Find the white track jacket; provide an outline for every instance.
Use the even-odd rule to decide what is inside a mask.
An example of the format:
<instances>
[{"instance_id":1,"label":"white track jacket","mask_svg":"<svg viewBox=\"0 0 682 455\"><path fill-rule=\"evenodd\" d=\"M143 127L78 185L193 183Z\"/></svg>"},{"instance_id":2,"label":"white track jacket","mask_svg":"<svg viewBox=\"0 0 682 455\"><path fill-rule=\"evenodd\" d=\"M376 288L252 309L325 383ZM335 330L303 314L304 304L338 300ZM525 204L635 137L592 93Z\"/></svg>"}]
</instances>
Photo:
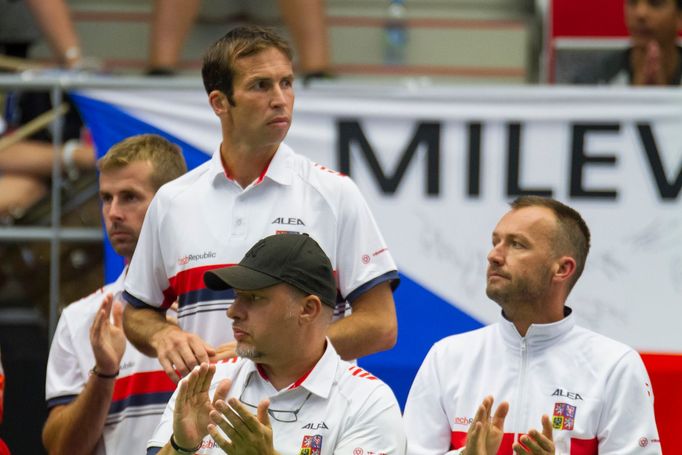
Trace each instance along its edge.
<instances>
[{"instance_id":1,"label":"white track jacket","mask_svg":"<svg viewBox=\"0 0 682 455\"><path fill-rule=\"evenodd\" d=\"M553 425L553 436L557 454L586 455L661 454L661 449L654 416L653 397L648 376L639 354L626 345L575 325L574 319L567 307L567 316L560 322L531 326L525 337L521 337L513 324L506 320L474 331L445 338L434 345L421 366L409 394L404 415L408 441L408 454L422 455L454 453L465 444L467 431L478 407L485 396L492 395L495 400L493 411L501 401L509 401L510 409L504 425L505 434L499 454L512 454L511 444L533 427L541 431L541 416L547 413Z\"/></svg>"}]
</instances>

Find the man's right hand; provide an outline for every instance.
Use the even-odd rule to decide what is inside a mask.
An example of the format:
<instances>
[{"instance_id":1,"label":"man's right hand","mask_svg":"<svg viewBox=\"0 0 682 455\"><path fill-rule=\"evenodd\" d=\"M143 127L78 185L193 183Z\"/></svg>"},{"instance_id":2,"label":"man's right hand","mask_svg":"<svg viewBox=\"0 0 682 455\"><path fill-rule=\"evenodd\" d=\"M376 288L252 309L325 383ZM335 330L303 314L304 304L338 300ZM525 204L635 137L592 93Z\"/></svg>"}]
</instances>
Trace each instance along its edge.
<instances>
[{"instance_id":1,"label":"man's right hand","mask_svg":"<svg viewBox=\"0 0 682 455\"><path fill-rule=\"evenodd\" d=\"M186 332L174 325L168 325L161 330L154 334L151 340L151 345L155 349L158 359L167 375L176 383L183 377L190 373L194 367L203 363L208 363L216 354L216 350L202 339L198 335Z\"/></svg>"},{"instance_id":2,"label":"man's right hand","mask_svg":"<svg viewBox=\"0 0 682 455\"><path fill-rule=\"evenodd\" d=\"M509 404L506 402L502 402L495 411L494 415L492 415L493 396L487 396L478 408L470 427L467 435L466 446L462 454L465 455L493 455L497 453L501 444L504 433L504 422L509 410Z\"/></svg>"},{"instance_id":3,"label":"man's right hand","mask_svg":"<svg viewBox=\"0 0 682 455\"><path fill-rule=\"evenodd\" d=\"M90 329L90 341L95 359L95 366L98 372L107 375L114 375L118 373L120 363L126 348L126 339L122 327L122 316L123 310L120 302L115 301L111 293L105 294L105 296L96 314ZM110 320L113 314L113 322Z\"/></svg>"}]
</instances>

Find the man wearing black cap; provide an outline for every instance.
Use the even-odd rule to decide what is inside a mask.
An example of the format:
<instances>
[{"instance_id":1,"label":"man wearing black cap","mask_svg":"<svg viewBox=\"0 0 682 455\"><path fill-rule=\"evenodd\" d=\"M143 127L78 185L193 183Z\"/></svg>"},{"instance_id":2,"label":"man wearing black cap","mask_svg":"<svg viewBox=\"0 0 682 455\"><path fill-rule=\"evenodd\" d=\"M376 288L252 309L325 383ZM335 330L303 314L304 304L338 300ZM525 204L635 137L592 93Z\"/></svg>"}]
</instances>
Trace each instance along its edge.
<instances>
[{"instance_id":1,"label":"man wearing black cap","mask_svg":"<svg viewBox=\"0 0 682 455\"><path fill-rule=\"evenodd\" d=\"M235 289L235 302L227 309L227 316L231 319L239 357L214 365L203 363L182 380L148 446L148 454L219 453L297 454L350 453L404 454L406 442L399 408L391 389L374 376L358 367L341 360L326 336L336 299L336 282L330 261L317 243L307 235L280 234L266 237L251 248L238 265L207 272L204 277L206 287L216 290Z\"/></svg>"}]
</instances>

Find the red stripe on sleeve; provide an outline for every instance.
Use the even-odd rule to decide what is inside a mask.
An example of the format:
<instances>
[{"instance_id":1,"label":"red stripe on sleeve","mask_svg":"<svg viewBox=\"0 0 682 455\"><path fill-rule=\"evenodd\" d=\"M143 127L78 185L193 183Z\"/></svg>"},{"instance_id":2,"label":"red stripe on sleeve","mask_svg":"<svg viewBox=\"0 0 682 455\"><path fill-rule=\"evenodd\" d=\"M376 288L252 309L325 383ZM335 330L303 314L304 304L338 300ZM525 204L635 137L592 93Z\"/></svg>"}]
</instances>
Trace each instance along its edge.
<instances>
[{"instance_id":1,"label":"red stripe on sleeve","mask_svg":"<svg viewBox=\"0 0 682 455\"><path fill-rule=\"evenodd\" d=\"M206 288L204 284L203 277L205 272L212 270L237 265L232 263L233 264L216 264L184 270L169 279L170 286L173 290L176 296L178 296L189 292Z\"/></svg>"},{"instance_id":2,"label":"red stripe on sleeve","mask_svg":"<svg viewBox=\"0 0 682 455\"><path fill-rule=\"evenodd\" d=\"M171 392L175 390L176 386L167 375L164 371L152 371L139 373L117 379L114 386L112 401L117 401L135 395L150 393L165 392Z\"/></svg>"},{"instance_id":3,"label":"red stripe on sleeve","mask_svg":"<svg viewBox=\"0 0 682 455\"><path fill-rule=\"evenodd\" d=\"M168 288L163 291L164 299L161 306L161 309L168 309L173 303L177 299L177 295L174 290L172 286L169 286Z\"/></svg>"},{"instance_id":4,"label":"red stripe on sleeve","mask_svg":"<svg viewBox=\"0 0 682 455\"><path fill-rule=\"evenodd\" d=\"M458 449L464 447L466 443L467 432L461 431L453 431L451 434L451 441L450 450ZM514 433L504 433L500 448L498 451L498 455L508 454L512 453L512 447L514 440Z\"/></svg>"}]
</instances>

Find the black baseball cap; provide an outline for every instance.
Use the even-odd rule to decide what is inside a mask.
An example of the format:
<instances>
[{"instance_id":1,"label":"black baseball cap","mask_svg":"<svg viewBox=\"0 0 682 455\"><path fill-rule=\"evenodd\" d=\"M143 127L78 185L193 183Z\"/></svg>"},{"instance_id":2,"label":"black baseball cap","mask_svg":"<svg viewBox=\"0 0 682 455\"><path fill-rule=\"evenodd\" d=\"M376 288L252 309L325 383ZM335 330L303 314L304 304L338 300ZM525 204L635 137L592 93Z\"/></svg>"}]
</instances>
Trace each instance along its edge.
<instances>
[{"instance_id":1,"label":"black baseball cap","mask_svg":"<svg viewBox=\"0 0 682 455\"><path fill-rule=\"evenodd\" d=\"M204 274L204 281L207 287L214 290L223 290L233 288L241 290L254 290L261 289L281 283L286 283L310 295L316 295L325 305L335 308L337 292L336 282L330 260L315 240L305 234L277 234L266 237L255 244L245 255L238 265L209 271Z\"/></svg>"}]
</instances>

